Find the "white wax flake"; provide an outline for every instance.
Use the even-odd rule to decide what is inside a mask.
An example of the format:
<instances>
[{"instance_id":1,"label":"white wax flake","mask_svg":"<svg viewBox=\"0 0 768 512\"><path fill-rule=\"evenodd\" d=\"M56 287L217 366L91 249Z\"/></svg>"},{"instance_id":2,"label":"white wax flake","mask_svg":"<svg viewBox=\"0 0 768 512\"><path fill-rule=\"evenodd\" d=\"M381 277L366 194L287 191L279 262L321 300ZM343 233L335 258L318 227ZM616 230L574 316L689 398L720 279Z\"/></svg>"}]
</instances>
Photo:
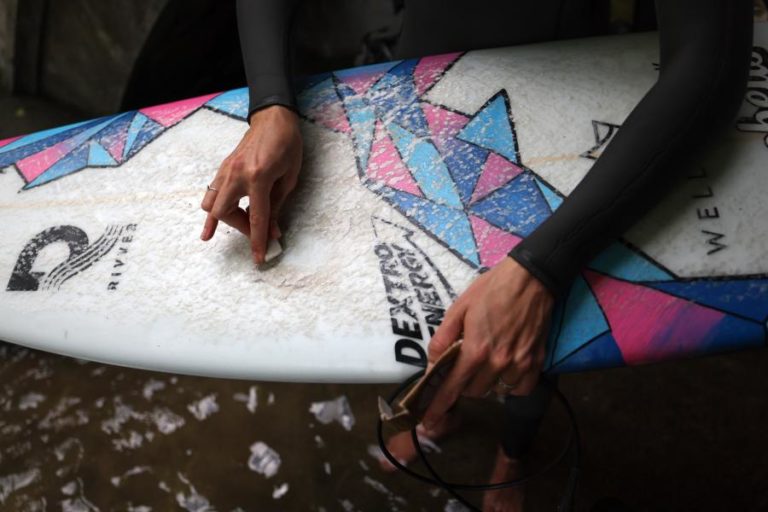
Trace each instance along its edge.
<instances>
[{"instance_id":1,"label":"white wax flake","mask_svg":"<svg viewBox=\"0 0 768 512\"><path fill-rule=\"evenodd\" d=\"M289 484L288 483L284 483L279 486L276 486L273 491L272 495L273 499L277 500L284 496L288 492L289 488Z\"/></svg>"},{"instance_id":2,"label":"white wax flake","mask_svg":"<svg viewBox=\"0 0 768 512\"><path fill-rule=\"evenodd\" d=\"M438 445L431 439L425 436L417 435L418 439L422 447L426 453L442 453L442 451Z\"/></svg>"},{"instance_id":3,"label":"white wax flake","mask_svg":"<svg viewBox=\"0 0 768 512\"><path fill-rule=\"evenodd\" d=\"M110 481L114 487L119 487L123 481L132 476L152 471L149 466L137 466L127 471L120 476L111 477Z\"/></svg>"},{"instance_id":4,"label":"white wax flake","mask_svg":"<svg viewBox=\"0 0 768 512\"><path fill-rule=\"evenodd\" d=\"M159 488L164 491L168 493L172 491L171 490L169 486L164 481L160 481L158 485Z\"/></svg>"},{"instance_id":5,"label":"white wax flake","mask_svg":"<svg viewBox=\"0 0 768 512\"><path fill-rule=\"evenodd\" d=\"M54 450L54 454L58 461L63 462L67 455L75 445L78 449L78 453L77 451L78 459L77 457L78 462L82 459L84 452L82 444L80 440L76 438L68 438L57 446Z\"/></svg>"},{"instance_id":6,"label":"white wax flake","mask_svg":"<svg viewBox=\"0 0 768 512\"><path fill-rule=\"evenodd\" d=\"M350 501L346 499L342 500L339 500L340 505L341 505L345 512L354 512L355 508L351 501Z\"/></svg>"},{"instance_id":7,"label":"white wax flake","mask_svg":"<svg viewBox=\"0 0 768 512\"><path fill-rule=\"evenodd\" d=\"M391 506L393 503L398 503L403 506L407 506L407 502L401 497L396 495L391 491L382 483L368 476L364 476L364 482L378 492L386 495Z\"/></svg>"},{"instance_id":8,"label":"white wax flake","mask_svg":"<svg viewBox=\"0 0 768 512\"><path fill-rule=\"evenodd\" d=\"M359 459L358 462L361 468L365 471L369 471L370 468L369 467L362 459Z\"/></svg>"},{"instance_id":9,"label":"white wax flake","mask_svg":"<svg viewBox=\"0 0 768 512\"><path fill-rule=\"evenodd\" d=\"M248 467L253 471L261 474L268 478L270 478L276 474L281 464L281 459L278 453L263 442L259 441L250 446L251 455L248 461Z\"/></svg>"},{"instance_id":10,"label":"white wax flake","mask_svg":"<svg viewBox=\"0 0 768 512\"><path fill-rule=\"evenodd\" d=\"M456 500L454 499L449 499L444 508L444 512L468 512L471 510Z\"/></svg>"},{"instance_id":11,"label":"white wax flake","mask_svg":"<svg viewBox=\"0 0 768 512\"><path fill-rule=\"evenodd\" d=\"M181 473L177 473L179 479L189 487L190 491L189 496L181 492L176 494L176 499L179 506L190 512L215 512L215 509L211 506L209 501L203 496L198 493L195 488L185 476Z\"/></svg>"},{"instance_id":12,"label":"white wax flake","mask_svg":"<svg viewBox=\"0 0 768 512\"><path fill-rule=\"evenodd\" d=\"M186 423L185 422L184 418L174 413L170 410L166 408L157 408L152 413L152 418L159 432L167 435L175 431Z\"/></svg>"},{"instance_id":13,"label":"white wax flake","mask_svg":"<svg viewBox=\"0 0 768 512\"><path fill-rule=\"evenodd\" d=\"M100 366L91 371L90 374L92 376L99 376L103 374L106 370L106 367L102 366Z\"/></svg>"},{"instance_id":14,"label":"white wax flake","mask_svg":"<svg viewBox=\"0 0 768 512\"><path fill-rule=\"evenodd\" d=\"M258 386L251 386L247 395L243 393L236 393L233 397L235 401L241 402L245 402L247 410L254 414L258 406Z\"/></svg>"},{"instance_id":15,"label":"white wax flake","mask_svg":"<svg viewBox=\"0 0 768 512\"><path fill-rule=\"evenodd\" d=\"M325 473L328 475L331 475L331 466L329 462L324 462L324 465L323 465Z\"/></svg>"},{"instance_id":16,"label":"white wax flake","mask_svg":"<svg viewBox=\"0 0 768 512\"><path fill-rule=\"evenodd\" d=\"M19 399L18 409L24 410L37 408L38 404L45 400L45 396L41 394L32 392L26 394Z\"/></svg>"},{"instance_id":17,"label":"white wax flake","mask_svg":"<svg viewBox=\"0 0 768 512\"><path fill-rule=\"evenodd\" d=\"M313 402L310 406L309 410L321 424L328 424L336 420L345 430L350 431L355 423L355 419L346 396L343 395L333 400L321 402Z\"/></svg>"},{"instance_id":18,"label":"white wax flake","mask_svg":"<svg viewBox=\"0 0 768 512\"><path fill-rule=\"evenodd\" d=\"M100 409L101 408L102 408L105 402L105 398L102 397L102 398L97 399L94 403L95 407Z\"/></svg>"},{"instance_id":19,"label":"white wax flake","mask_svg":"<svg viewBox=\"0 0 768 512\"><path fill-rule=\"evenodd\" d=\"M141 447L143 443L143 437L137 432L131 430L127 438L121 438L112 440L113 445L118 452L122 451L125 449L135 449Z\"/></svg>"},{"instance_id":20,"label":"white wax flake","mask_svg":"<svg viewBox=\"0 0 768 512\"><path fill-rule=\"evenodd\" d=\"M127 512L152 512L152 508L148 506L140 505L136 506L132 506L130 503L128 506Z\"/></svg>"},{"instance_id":21,"label":"white wax flake","mask_svg":"<svg viewBox=\"0 0 768 512\"><path fill-rule=\"evenodd\" d=\"M219 407L216 401L216 394L211 394L196 402L190 404L186 407L193 415L197 419L201 421L204 420L213 414L219 411Z\"/></svg>"},{"instance_id":22,"label":"white wax flake","mask_svg":"<svg viewBox=\"0 0 768 512\"><path fill-rule=\"evenodd\" d=\"M0 504L3 504L8 497L15 491L23 488L33 483L39 479L41 474L39 469L35 468L30 470L22 472L6 475L8 476L0 476Z\"/></svg>"},{"instance_id":23,"label":"white wax flake","mask_svg":"<svg viewBox=\"0 0 768 512\"><path fill-rule=\"evenodd\" d=\"M81 496L80 498L63 500L61 503L61 512L97 512L98 510L95 506L83 498Z\"/></svg>"},{"instance_id":24,"label":"white wax flake","mask_svg":"<svg viewBox=\"0 0 768 512\"><path fill-rule=\"evenodd\" d=\"M77 489L77 483L74 481L72 481L62 486L61 491L64 495L69 496L73 496Z\"/></svg>"},{"instance_id":25,"label":"white wax flake","mask_svg":"<svg viewBox=\"0 0 768 512\"><path fill-rule=\"evenodd\" d=\"M318 448L324 448L325 444L323 440L319 435L315 435L314 438L316 444Z\"/></svg>"},{"instance_id":26,"label":"white wax flake","mask_svg":"<svg viewBox=\"0 0 768 512\"><path fill-rule=\"evenodd\" d=\"M274 394L270 392L268 395L267 404L270 405L274 404L275 400L275 396Z\"/></svg>"},{"instance_id":27,"label":"white wax flake","mask_svg":"<svg viewBox=\"0 0 768 512\"><path fill-rule=\"evenodd\" d=\"M142 393L146 400L151 400L155 392L165 389L166 385L164 381L153 379L151 379L144 385Z\"/></svg>"}]
</instances>

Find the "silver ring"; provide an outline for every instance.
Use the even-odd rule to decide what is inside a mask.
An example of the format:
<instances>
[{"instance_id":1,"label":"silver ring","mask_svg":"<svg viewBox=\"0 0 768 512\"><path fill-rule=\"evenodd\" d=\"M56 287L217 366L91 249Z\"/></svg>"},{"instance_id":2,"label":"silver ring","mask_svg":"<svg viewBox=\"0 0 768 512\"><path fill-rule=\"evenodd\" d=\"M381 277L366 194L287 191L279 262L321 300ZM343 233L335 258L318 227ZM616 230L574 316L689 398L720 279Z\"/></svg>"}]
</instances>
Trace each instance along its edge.
<instances>
[{"instance_id":1,"label":"silver ring","mask_svg":"<svg viewBox=\"0 0 768 512\"><path fill-rule=\"evenodd\" d=\"M519 383L511 384L508 383L504 381L502 377L499 377L497 381L497 385L504 389L506 391L510 391L515 390L518 386L519 388Z\"/></svg>"},{"instance_id":2,"label":"silver ring","mask_svg":"<svg viewBox=\"0 0 768 512\"><path fill-rule=\"evenodd\" d=\"M218 189L214 188L209 184L208 186L207 184L207 191L211 191L218 192Z\"/></svg>"}]
</instances>

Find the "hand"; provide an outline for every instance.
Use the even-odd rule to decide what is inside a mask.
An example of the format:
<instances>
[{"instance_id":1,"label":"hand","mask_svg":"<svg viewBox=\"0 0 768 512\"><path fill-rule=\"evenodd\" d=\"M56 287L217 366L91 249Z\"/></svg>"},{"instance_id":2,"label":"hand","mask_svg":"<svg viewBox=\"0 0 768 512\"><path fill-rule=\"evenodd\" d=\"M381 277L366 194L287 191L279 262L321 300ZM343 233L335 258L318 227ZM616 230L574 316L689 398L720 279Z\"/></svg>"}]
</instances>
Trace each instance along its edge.
<instances>
[{"instance_id":1,"label":"hand","mask_svg":"<svg viewBox=\"0 0 768 512\"><path fill-rule=\"evenodd\" d=\"M210 186L213 190L207 191L200 207L208 213L201 236L202 240L207 241L213 237L219 221L225 222L249 237L254 260L258 264L264 263L268 238L279 238L281 234L277 222L280 210L289 194L296 186L302 158L302 144L298 116L291 109L276 105L258 111L250 117L250 127L237 147L223 162ZM249 199L249 206L246 211L238 206L240 199L246 195Z\"/></svg>"},{"instance_id":2,"label":"hand","mask_svg":"<svg viewBox=\"0 0 768 512\"><path fill-rule=\"evenodd\" d=\"M554 300L552 295L545 287L514 259L507 257L492 269L478 277L448 310L442 323L430 341L428 355L429 365L433 364L450 345L463 336L461 350L454 366L440 387L425 414L423 423L427 429L439 424L440 420L460 396L483 397L496 388L500 379L514 387L514 393L524 395L530 393L535 387L544 361L546 336Z\"/></svg>"}]
</instances>

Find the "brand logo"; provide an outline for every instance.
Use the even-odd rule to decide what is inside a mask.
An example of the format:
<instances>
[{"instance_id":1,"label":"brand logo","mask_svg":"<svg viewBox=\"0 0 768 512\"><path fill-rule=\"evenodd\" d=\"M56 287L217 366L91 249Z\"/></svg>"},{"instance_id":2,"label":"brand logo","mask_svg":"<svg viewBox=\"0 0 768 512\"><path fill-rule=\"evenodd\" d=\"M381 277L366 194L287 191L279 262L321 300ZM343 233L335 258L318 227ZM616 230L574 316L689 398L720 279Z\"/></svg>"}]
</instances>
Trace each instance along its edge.
<instances>
[{"instance_id":1,"label":"brand logo","mask_svg":"<svg viewBox=\"0 0 768 512\"><path fill-rule=\"evenodd\" d=\"M447 307L457 296L447 281L423 250L412 241L413 231L403 227L374 217L373 224L377 240L373 250L378 258L388 303L392 329L395 336L394 353L396 361L420 367L426 366L427 356L424 345L431 337L443 319Z\"/></svg>"},{"instance_id":2,"label":"brand logo","mask_svg":"<svg viewBox=\"0 0 768 512\"><path fill-rule=\"evenodd\" d=\"M111 225L106 228L103 234L91 243L85 231L73 225L62 225L49 228L35 235L22 249L7 285L7 291L58 290L68 280L83 272L103 258L119 244L121 244L115 265L121 266L125 263L118 258L127 252L127 246L133 239L133 233L136 229L137 224ZM52 244L60 242L66 244L70 252L67 258L47 272L34 270L36 262L43 249ZM115 272L113 271L108 289L116 289ZM123 273L118 271L117 278Z\"/></svg>"},{"instance_id":3,"label":"brand logo","mask_svg":"<svg viewBox=\"0 0 768 512\"><path fill-rule=\"evenodd\" d=\"M760 47L753 47L748 86L744 101L756 109L751 116L740 118L737 123L737 128L742 131L757 132L768 134L768 51ZM764 143L768 147L768 135L765 136Z\"/></svg>"},{"instance_id":4,"label":"brand logo","mask_svg":"<svg viewBox=\"0 0 768 512\"><path fill-rule=\"evenodd\" d=\"M620 127L620 125L596 120L592 120L592 126L594 135L595 143L591 148L580 155L581 157L593 160L597 160L605 148L610 142Z\"/></svg>"}]
</instances>

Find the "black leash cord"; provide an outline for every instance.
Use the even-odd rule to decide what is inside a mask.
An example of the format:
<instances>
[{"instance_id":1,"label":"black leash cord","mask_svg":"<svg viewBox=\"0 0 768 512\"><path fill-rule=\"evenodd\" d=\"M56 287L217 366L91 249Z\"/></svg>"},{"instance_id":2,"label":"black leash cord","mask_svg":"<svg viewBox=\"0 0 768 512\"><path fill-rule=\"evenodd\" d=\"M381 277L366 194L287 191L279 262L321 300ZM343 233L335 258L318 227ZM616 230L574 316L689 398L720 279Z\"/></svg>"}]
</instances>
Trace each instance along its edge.
<instances>
[{"instance_id":1,"label":"black leash cord","mask_svg":"<svg viewBox=\"0 0 768 512\"><path fill-rule=\"evenodd\" d=\"M419 481L442 488L463 505L473 511L480 511L457 492L460 491L489 491L520 486L532 480L539 478L557 466L567 455L569 451L573 450L573 459L565 492L557 508L558 512L568 512L572 510L576 481L578 477L580 458L580 439L574 412L562 392L552 385L552 390L555 396L564 408L569 419L571 427L566 445L556 458L539 471L521 478L492 484L465 484L448 482L442 479L429 462L419 440L415 428L411 429L411 437L419 457L431 476L427 476L412 470L399 462L388 449L383 434L383 423L380 417L377 423L377 435L380 449L387 460L399 470ZM423 376L426 370L421 370L404 381L391 395L387 401L391 407L397 398L417 380Z\"/></svg>"}]
</instances>

